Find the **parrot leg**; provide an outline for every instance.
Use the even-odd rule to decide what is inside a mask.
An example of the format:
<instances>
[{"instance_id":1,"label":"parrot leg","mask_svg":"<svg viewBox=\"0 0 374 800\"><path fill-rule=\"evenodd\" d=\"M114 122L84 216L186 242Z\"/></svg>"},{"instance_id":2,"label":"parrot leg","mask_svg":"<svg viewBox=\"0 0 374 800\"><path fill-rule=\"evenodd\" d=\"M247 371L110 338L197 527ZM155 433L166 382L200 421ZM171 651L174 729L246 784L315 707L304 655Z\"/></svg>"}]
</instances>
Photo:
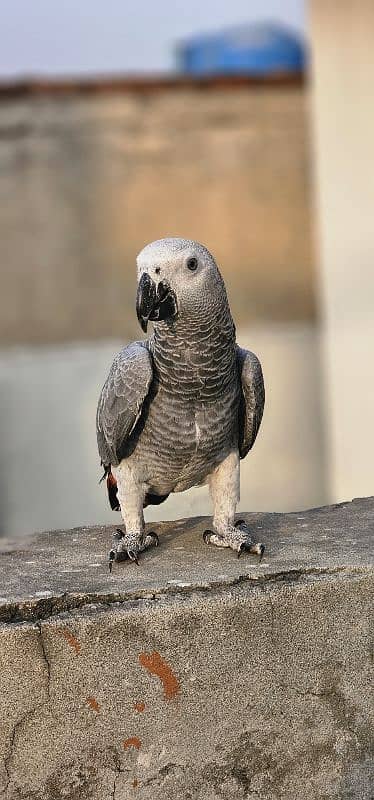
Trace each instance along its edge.
<instances>
[{"instance_id":1,"label":"parrot leg","mask_svg":"<svg viewBox=\"0 0 374 800\"><path fill-rule=\"evenodd\" d=\"M115 470L118 490L118 496L122 517L125 524L125 531L118 529L114 537L114 543L109 555L109 570L111 570L114 561L130 560L138 564L138 557L140 553L153 545L158 545L159 541L156 533L152 532L145 533L143 507L146 491L145 485L137 481L133 473L123 460Z\"/></svg>"},{"instance_id":2,"label":"parrot leg","mask_svg":"<svg viewBox=\"0 0 374 800\"><path fill-rule=\"evenodd\" d=\"M240 495L240 476L239 455L237 450L231 452L221 464L212 473L209 480L210 491L213 503L213 531L205 531L203 537L206 544L213 544L219 547L228 547L236 551L239 557L245 551L258 555L261 561L265 548L263 544L255 542L242 520L235 524L235 512Z\"/></svg>"}]
</instances>

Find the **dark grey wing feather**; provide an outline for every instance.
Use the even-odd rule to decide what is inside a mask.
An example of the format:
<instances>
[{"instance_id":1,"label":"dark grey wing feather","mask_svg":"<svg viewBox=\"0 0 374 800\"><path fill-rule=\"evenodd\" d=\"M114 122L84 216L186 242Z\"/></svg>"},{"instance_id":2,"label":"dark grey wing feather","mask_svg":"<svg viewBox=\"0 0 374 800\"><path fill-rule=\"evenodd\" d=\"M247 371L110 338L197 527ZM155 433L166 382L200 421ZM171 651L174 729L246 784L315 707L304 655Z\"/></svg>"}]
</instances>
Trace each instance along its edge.
<instances>
[{"instance_id":1,"label":"dark grey wing feather","mask_svg":"<svg viewBox=\"0 0 374 800\"><path fill-rule=\"evenodd\" d=\"M152 356L143 342L134 342L122 349L115 357L108 377L101 392L97 409L96 424L97 439L99 454L104 468L111 464L117 466L122 458L121 453L127 440L139 419L144 401L147 396L153 376Z\"/></svg>"},{"instance_id":2,"label":"dark grey wing feather","mask_svg":"<svg viewBox=\"0 0 374 800\"><path fill-rule=\"evenodd\" d=\"M242 394L239 412L239 453L241 458L245 457L255 442L262 419L265 401L265 390L261 365L256 355L237 346L239 375L241 382Z\"/></svg>"}]
</instances>

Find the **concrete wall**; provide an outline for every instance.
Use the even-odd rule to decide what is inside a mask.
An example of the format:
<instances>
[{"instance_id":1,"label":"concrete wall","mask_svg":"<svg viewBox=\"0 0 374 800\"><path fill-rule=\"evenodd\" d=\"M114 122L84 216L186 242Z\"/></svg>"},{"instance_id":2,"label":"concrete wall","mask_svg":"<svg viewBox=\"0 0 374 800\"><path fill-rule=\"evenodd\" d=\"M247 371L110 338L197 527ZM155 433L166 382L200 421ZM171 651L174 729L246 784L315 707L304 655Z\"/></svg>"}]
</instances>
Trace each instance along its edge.
<instances>
[{"instance_id":1,"label":"concrete wall","mask_svg":"<svg viewBox=\"0 0 374 800\"><path fill-rule=\"evenodd\" d=\"M133 311L135 288L135 255L147 241L170 234L196 238L212 249L222 266L239 323L254 318L309 319L314 313L313 277L310 226L308 137L304 89L300 86L263 86L205 89L181 87L152 91L54 96L47 93L0 100L0 236L2 244L2 290L0 300L0 342L5 343L44 342L109 337L127 338L136 333Z\"/></svg>"},{"instance_id":2,"label":"concrete wall","mask_svg":"<svg viewBox=\"0 0 374 800\"><path fill-rule=\"evenodd\" d=\"M122 562L109 574L104 555L111 542L111 529L84 529L44 535L2 555L0 578L0 703L0 792L4 800L129 800L309 800L370 800L372 796L373 752L373 683L372 632L373 570L370 564L370 539L374 522L374 499L293 515L251 515L247 517L255 537L268 546L263 563L203 544L204 519L160 526L161 546L143 555L139 568Z\"/></svg>"},{"instance_id":3,"label":"concrete wall","mask_svg":"<svg viewBox=\"0 0 374 800\"><path fill-rule=\"evenodd\" d=\"M340 499L347 495L371 493L373 485L372 455L374 448L373 408L374 404L374 365L373 352L374 330L374 170L373 153L374 131L374 5L372 0L363 0L359 4L353 0L311 0L311 21L314 85L313 98L313 115L315 136L317 205L319 217L321 303L324 323L324 346L326 427L328 438L327 449L330 454L331 498Z\"/></svg>"}]
</instances>

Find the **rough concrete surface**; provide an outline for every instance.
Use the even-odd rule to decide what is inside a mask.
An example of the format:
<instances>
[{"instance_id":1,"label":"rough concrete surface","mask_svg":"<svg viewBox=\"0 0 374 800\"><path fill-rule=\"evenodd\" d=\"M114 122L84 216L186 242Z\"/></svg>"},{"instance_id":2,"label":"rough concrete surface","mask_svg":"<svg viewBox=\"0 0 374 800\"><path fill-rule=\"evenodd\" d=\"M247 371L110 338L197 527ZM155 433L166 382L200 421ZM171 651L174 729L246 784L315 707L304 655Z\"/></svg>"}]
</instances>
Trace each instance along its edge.
<instances>
[{"instance_id":1,"label":"rough concrete surface","mask_svg":"<svg viewBox=\"0 0 374 800\"><path fill-rule=\"evenodd\" d=\"M203 545L201 533L208 524L207 518L159 524L160 547L144 554L139 567L125 562L108 573L106 555L114 528L94 528L41 534L26 543L3 546L1 577L0 684L1 713L0 736L0 796L7 800L124 800L128 798L202 800L250 799L369 800L373 797L373 661L369 629L373 602L372 535L374 520L374 498L300 513L245 515L255 535L268 545L263 562Z\"/></svg>"}]
</instances>

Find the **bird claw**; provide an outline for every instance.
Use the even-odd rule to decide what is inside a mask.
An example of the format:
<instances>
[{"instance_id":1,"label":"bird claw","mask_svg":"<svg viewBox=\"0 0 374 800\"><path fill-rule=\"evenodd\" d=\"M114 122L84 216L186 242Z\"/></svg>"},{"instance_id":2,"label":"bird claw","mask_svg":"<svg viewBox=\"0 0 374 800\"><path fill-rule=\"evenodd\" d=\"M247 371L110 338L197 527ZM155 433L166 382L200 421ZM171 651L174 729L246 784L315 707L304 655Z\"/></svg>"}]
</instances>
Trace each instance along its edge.
<instances>
[{"instance_id":1,"label":"bird claw","mask_svg":"<svg viewBox=\"0 0 374 800\"><path fill-rule=\"evenodd\" d=\"M203 540L205 544L209 545L211 542L211 537L215 535L214 532L208 529L203 532Z\"/></svg>"},{"instance_id":2,"label":"bird claw","mask_svg":"<svg viewBox=\"0 0 374 800\"><path fill-rule=\"evenodd\" d=\"M226 538L218 534L211 530L208 529L203 532L203 537L204 543L208 545L213 544L220 547L230 547L237 552L238 559L245 551L259 556L259 563L261 562L266 547L261 543L254 543L250 537L242 542L238 545L235 539ZM245 523L243 520L238 520L235 526L237 528Z\"/></svg>"},{"instance_id":3,"label":"bird claw","mask_svg":"<svg viewBox=\"0 0 374 800\"><path fill-rule=\"evenodd\" d=\"M259 563L261 563L265 550L265 546L261 543L247 542L243 542L239 547L237 555L238 559L244 552L248 552L252 554L255 554L259 556Z\"/></svg>"},{"instance_id":4,"label":"bird claw","mask_svg":"<svg viewBox=\"0 0 374 800\"><path fill-rule=\"evenodd\" d=\"M151 537L154 541L154 546L158 547L159 545L159 538L156 532L152 531L148 531L146 537Z\"/></svg>"},{"instance_id":5,"label":"bird claw","mask_svg":"<svg viewBox=\"0 0 374 800\"><path fill-rule=\"evenodd\" d=\"M109 565L109 573L111 573L112 572L113 564L116 558L116 551L112 549L111 549L109 553L108 559Z\"/></svg>"},{"instance_id":6,"label":"bird claw","mask_svg":"<svg viewBox=\"0 0 374 800\"><path fill-rule=\"evenodd\" d=\"M143 550L147 549L151 546L159 546L159 536L153 531L147 532L144 538L144 543L135 549L119 549L119 544L125 537L125 533L118 528L113 538L118 545L110 550L108 558L109 566L109 572L112 572L114 562L119 562L128 560L133 562L139 567L139 555Z\"/></svg>"},{"instance_id":7,"label":"bird claw","mask_svg":"<svg viewBox=\"0 0 374 800\"><path fill-rule=\"evenodd\" d=\"M237 555L238 559L245 552L251 553L259 556L259 563L261 563L265 550L265 546L261 543L254 543L249 535L248 541L244 541L240 544ZM247 529L247 522L243 519L238 519L234 524L236 528L243 529L244 525L244 533Z\"/></svg>"},{"instance_id":8,"label":"bird claw","mask_svg":"<svg viewBox=\"0 0 374 800\"><path fill-rule=\"evenodd\" d=\"M136 561L138 563L136 559L131 559L130 555L126 550L118 551L118 549L111 549L108 556L109 570L110 574L112 571L113 563L116 562L124 561L128 559Z\"/></svg>"}]
</instances>

